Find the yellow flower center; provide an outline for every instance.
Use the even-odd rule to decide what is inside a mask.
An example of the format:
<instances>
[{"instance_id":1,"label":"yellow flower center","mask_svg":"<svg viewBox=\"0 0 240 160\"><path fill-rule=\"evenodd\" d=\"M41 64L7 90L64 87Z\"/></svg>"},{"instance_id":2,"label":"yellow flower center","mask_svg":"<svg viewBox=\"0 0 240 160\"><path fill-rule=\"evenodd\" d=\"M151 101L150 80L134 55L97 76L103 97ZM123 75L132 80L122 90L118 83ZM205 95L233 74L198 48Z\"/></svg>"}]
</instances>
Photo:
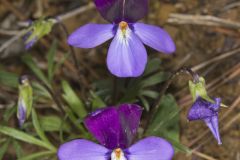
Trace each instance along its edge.
<instances>
[{"instance_id":1,"label":"yellow flower center","mask_svg":"<svg viewBox=\"0 0 240 160\"><path fill-rule=\"evenodd\" d=\"M111 160L127 160L124 155L124 152L119 148L118 148L114 150L113 151L111 155Z\"/></svg>"},{"instance_id":2,"label":"yellow flower center","mask_svg":"<svg viewBox=\"0 0 240 160\"><path fill-rule=\"evenodd\" d=\"M128 28L128 23L124 21L121 21L119 24L119 26L121 30L124 37L126 36L126 32Z\"/></svg>"}]
</instances>

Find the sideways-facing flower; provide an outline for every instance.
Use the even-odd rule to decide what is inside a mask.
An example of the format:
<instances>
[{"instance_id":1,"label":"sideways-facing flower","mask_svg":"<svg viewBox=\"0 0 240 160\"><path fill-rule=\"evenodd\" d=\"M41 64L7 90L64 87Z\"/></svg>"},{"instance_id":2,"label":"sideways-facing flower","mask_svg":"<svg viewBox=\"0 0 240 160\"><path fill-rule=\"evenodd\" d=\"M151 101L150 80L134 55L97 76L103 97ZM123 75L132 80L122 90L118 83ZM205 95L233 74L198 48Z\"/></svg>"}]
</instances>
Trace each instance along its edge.
<instances>
[{"instance_id":1,"label":"sideways-facing flower","mask_svg":"<svg viewBox=\"0 0 240 160\"><path fill-rule=\"evenodd\" d=\"M137 23L137 21L144 17L147 13L148 9L148 0L94 0L96 6L101 15L108 21L112 24L88 24L81 27L71 34L68 40L69 45L81 48L93 48L103 43L112 38L113 40L108 51L107 60L107 66L111 73L119 77L136 77L140 76L143 72L145 68L147 61L147 53L143 43L161 52L168 54L175 52L175 45L173 41L168 33L162 29L156 26L149 25L141 23Z\"/></svg>"},{"instance_id":2,"label":"sideways-facing flower","mask_svg":"<svg viewBox=\"0 0 240 160\"><path fill-rule=\"evenodd\" d=\"M218 144L222 144L220 137L219 131L218 118L218 112L220 107L221 99L219 98L215 98L215 102L213 103L206 100L200 97L198 97L191 108L188 113L188 120L190 121L199 120L203 120L211 131L215 138L218 142Z\"/></svg>"},{"instance_id":3,"label":"sideways-facing flower","mask_svg":"<svg viewBox=\"0 0 240 160\"><path fill-rule=\"evenodd\" d=\"M58 156L60 160L154 160L169 160L173 157L174 151L172 145L164 139L157 137L148 137L143 139L132 145L131 145L137 132L138 127L140 120L142 110L139 106L131 104L126 104L116 107L108 107L94 112L87 116L84 122L86 127L93 135L97 139L101 145L95 143L87 140L81 139L74 140L61 145L58 151Z\"/></svg>"},{"instance_id":4,"label":"sideways-facing flower","mask_svg":"<svg viewBox=\"0 0 240 160\"><path fill-rule=\"evenodd\" d=\"M226 106L223 104L221 104L221 99L219 98L211 99L207 94L207 92L205 86L205 81L203 77L198 77L198 79L194 81L197 81L195 82L189 81L189 86L191 94L193 98L194 102L191 108L188 113L188 117L187 117L189 121L199 120L203 120L211 131L215 138L218 142L218 144L222 144L220 137L219 131L218 118L218 113L221 105L222 106Z\"/></svg>"},{"instance_id":5,"label":"sideways-facing flower","mask_svg":"<svg viewBox=\"0 0 240 160\"><path fill-rule=\"evenodd\" d=\"M21 127L29 116L30 116L32 108L33 98L32 88L29 81L27 76L21 76L19 80L19 94L18 103L17 116L19 123L19 124Z\"/></svg>"}]
</instances>

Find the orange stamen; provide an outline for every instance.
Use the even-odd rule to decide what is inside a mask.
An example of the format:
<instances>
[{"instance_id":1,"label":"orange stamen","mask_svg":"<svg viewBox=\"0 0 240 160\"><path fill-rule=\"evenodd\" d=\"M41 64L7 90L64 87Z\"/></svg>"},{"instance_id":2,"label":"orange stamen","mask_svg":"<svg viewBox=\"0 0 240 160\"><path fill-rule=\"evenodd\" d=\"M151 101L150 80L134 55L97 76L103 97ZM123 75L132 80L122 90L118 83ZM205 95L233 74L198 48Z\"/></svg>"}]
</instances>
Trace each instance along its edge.
<instances>
[{"instance_id":1,"label":"orange stamen","mask_svg":"<svg viewBox=\"0 0 240 160\"><path fill-rule=\"evenodd\" d=\"M121 30L126 30L128 26L128 23L124 21L121 21L119 24L119 26Z\"/></svg>"},{"instance_id":2,"label":"orange stamen","mask_svg":"<svg viewBox=\"0 0 240 160\"><path fill-rule=\"evenodd\" d=\"M121 154L121 149L119 148L115 149L114 151L117 158L120 158Z\"/></svg>"}]
</instances>

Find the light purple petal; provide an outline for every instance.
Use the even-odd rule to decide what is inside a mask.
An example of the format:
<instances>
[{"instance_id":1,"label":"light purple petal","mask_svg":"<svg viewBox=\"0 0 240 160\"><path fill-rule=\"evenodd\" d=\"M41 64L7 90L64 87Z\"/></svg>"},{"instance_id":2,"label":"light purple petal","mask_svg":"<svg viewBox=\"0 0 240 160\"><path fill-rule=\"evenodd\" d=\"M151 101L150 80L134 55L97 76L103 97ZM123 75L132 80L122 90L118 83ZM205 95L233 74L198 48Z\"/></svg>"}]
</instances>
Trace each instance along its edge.
<instances>
[{"instance_id":1,"label":"light purple petal","mask_svg":"<svg viewBox=\"0 0 240 160\"><path fill-rule=\"evenodd\" d=\"M142 18L147 14L148 10L148 0L94 0L96 6L101 15L108 21L111 22L119 23L121 21L126 21L130 23L136 22L137 21Z\"/></svg>"},{"instance_id":2,"label":"light purple petal","mask_svg":"<svg viewBox=\"0 0 240 160\"><path fill-rule=\"evenodd\" d=\"M84 122L86 127L94 136L101 144L110 149L115 149L119 147L121 148L125 148L129 146L137 130L139 123L140 117L142 112L140 107L136 105L125 104L118 107L108 107L94 112L85 118Z\"/></svg>"},{"instance_id":3,"label":"light purple petal","mask_svg":"<svg viewBox=\"0 0 240 160\"><path fill-rule=\"evenodd\" d=\"M117 33L111 44L108 52L107 61L108 68L113 75L120 77L137 77L141 75L144 71L147 61L147 54L146 50L144 46L138 37L133 33L131 29L127 28L125 36L123 34L121 30L122 29L118 29Z\"/></svg>"},{"instance_id":4,"label":"light purple petal","mask_svg":"<svg viewBox=\"0 0 240 160\"><path fill-rule=\"evenodd\" d=\"M176 48L174 43L172 39L168 33L164 30L159 27L151 25L149 25L141 23L135 23L134 26L134 30L135 32L139 37L143 43L147 45L160 52L162 52L168 54L175 52Z\"/></svg>"},{"instance_id":5,"label":"light purple petal","mask_svg":"<svg viewBox=\"0 0 240 160\"><path fill-rule=\"evenodd\" d=\"M200 97L198 97L192 106L188 113L188 118L190 121L195 120L202 120L209 117L215 116L217 113L216 109L218 109L220 104L219 102L213 103L209 102L204 99Z\"/></svg>"},{"instance_id":6,"label":"light purple petal","mask_svg":"<svg viewBox=\"0 0 240 160\"><path fill-rule=\"evenodd\" d=\"M93 48L105 42L110 39L114 36L113 29L114 26L111 24L88 24L79 28L71 34L68 38L68 44L76 47L83 48Z\"/></svg>"},{"instance_id":7,"label":"light purple petal","mask_svg":"<svg viewBox=\"0 0 240 160\"><path fill-rule=\"evenodd\" d=\"M207 118L204 120L206 124L211 131L215 138L218 142L219 145L222 144L219 132L218 117L218 115L214 116L209 118Z\"/></svg>"},{"instance_id":8,"label":"light purple petal","mask_svg":"<svg viewBox=\"0 0 240 160\"><path fill-rule=\"evenodd\" d=\"M110 155L108 154L109 152L109 150L102 146L87 140L81 139L77 139L79 140L74 140L61 145L58 151L58 156L59 160L108 160Z\"/></svg>"},{"instance_id":9,"label":"light purple petal","mask_svg":"<svg viewBox=\"0 0 240 160\"><path fill-rule=\"evenodd\" d=\"M127 151L128 155L127 154L128 160L171 160L174 154L174 150L172 146L169 142L164 139L157 137L148 137L138 142L130 147Z\"/></svg>"}]
</instances>

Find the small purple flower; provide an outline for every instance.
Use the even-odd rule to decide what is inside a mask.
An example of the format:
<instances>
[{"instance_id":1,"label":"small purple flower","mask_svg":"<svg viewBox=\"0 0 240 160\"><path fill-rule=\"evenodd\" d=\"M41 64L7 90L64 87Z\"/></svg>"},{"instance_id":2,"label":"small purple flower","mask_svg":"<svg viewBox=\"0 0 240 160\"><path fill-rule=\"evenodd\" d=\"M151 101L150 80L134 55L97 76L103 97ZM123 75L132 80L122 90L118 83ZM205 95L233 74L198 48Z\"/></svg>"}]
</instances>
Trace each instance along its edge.
<instances>
[{"instance_id":1,"label":"small purple flower","mask_svg":"<svg viewBox=\"0 0 240 160\"><path fill-rule=\"evenodd\" d=\"M200 97L198 97L191 108L188 113L188 117L189 121L199 120L203 120L209 128L217 141L218 141L218 144L222 144L220 137L219 131L218 120L218 112L220 107L221 101L221 99L219 98L215 98L214 100L215 102L213 103L206 100Z\"/></svg>"},{"instance_id":2,"label":"small purple flower","mask_svg":"<svg viewBox=\"0 0 240 160\"><path fill-rule=\"evenodd\" d=\"M95 111L85 118L84 123L86 127L94 136L98 140L101 145L95 143L87 140L81 139L74 140L61 145L58 151L58 156L60 160L126 160L169 160L173 157L174 151L172 145L164 139L156 137L148 137L143 139L132 145L133 140L138 128L142 111L142 110L139 106L131 104L125 104L118 107L109 107Z\"/></svg>"},{"instance_id":3,"label":"small purple flower","mask_svg":"<svg viewBox=\"0 0 240 160\"><path fill-rule=\"evenodd\" d=\"M68 40L69 45L81 48L93 48L103 43L112 38L113 40L108 51L107 60L107 66L111 73L119 77L136 77L140 76L143 72L145 68L147 61L147 53L143 43L161 52L168 54L175 52L175 45L173 41L168 33L162 29L156 26L149 25L141 23L137 23L138 20L142 18L147 14L148 8L148 0L94 0L97 8L100 13L105 19L112 24L88 24L81 27L71 34Z\"/></svg>"}]
</instances>

